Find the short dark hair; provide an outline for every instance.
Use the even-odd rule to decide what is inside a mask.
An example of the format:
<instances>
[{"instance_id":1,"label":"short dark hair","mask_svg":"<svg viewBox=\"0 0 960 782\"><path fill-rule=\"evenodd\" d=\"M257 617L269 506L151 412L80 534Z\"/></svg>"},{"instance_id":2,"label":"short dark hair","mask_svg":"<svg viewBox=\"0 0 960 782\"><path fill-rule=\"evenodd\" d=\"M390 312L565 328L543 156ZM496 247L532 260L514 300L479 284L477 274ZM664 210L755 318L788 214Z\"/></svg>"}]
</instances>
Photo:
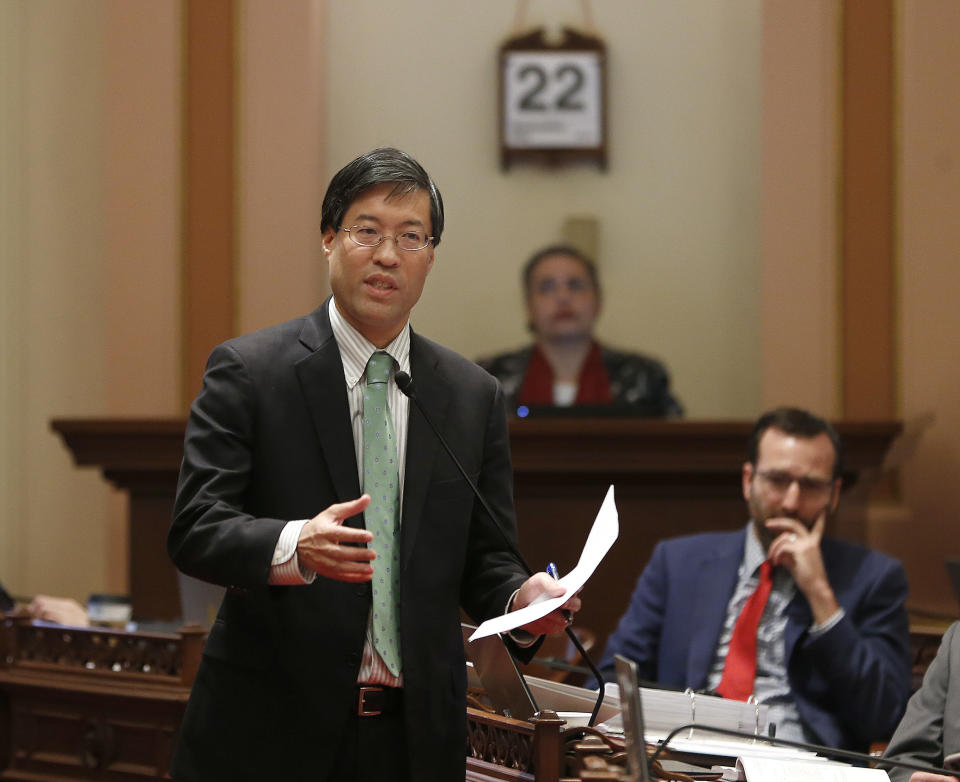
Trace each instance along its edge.
<instances>
[{"instance_id":1,"label":"short dark hair","mask_svg":"<svg viewBox=\"0 0 960 782\"><path fill-rule=\"evenodd\" d=\"M528 297L531 291L532 276L537 265L547 257L557 255L568 256L579 262L587 272L595 291L599 297L601 293L597 269L594 261L585 254L571 245L563 244L556 244L544 248L534 253L526 262L521 273L525 296Z\"/></svg>"},{"instance_id":2,"label":"short dark hair","mask_svg":"<svg viewBox=\"0 0 960 782\"><path fill-rule=\"evenodd\" d=\"M829 422L805 410L789 407L779 407L763 414L755 423L750 438L747 459L755 468L758 461L759 443L767 429L776 429L793 436L808 439L824 434L830 439L835 455L832 478L840 478L842 471L842 449L839 435Z\"/></svg>"},{"instance_id":3,"label":"short dark hair","mask_svg":"<svg viewBox=\"0 0 960 782\"><path fill-rule=\"evenodd\" d=\"M402 196L419 189L429 194L431 231L434 246L439 245L444 223L444 214L442 198L438 188L421 164L408 154L392 147L382 147L357 157L334 175L329 184L322 204L321 215L321 231L338 230L341 226L344 215L354 201L366 190L382 184L394 184L390 197Z\"/></svg>"}]
</instances>

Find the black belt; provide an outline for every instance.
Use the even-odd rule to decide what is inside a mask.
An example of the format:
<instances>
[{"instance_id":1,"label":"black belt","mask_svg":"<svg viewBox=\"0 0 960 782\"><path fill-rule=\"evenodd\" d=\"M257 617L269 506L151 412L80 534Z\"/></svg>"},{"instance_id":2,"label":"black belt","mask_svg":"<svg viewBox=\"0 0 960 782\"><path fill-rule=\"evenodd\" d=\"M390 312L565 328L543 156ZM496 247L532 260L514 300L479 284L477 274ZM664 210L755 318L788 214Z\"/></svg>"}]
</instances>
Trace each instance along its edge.
<instances>
[{"instance_id":1,"label":"black belt","mask_svg":"<svg viewBox=\"0 0 960 782\"><path fill-rule=\"evenodd\" d=\"M402 688L386 687L375 685L360 685L357 689L357 716L368 717L399 712L402 708L403 692Z\"/></svg>"}]
</instances>

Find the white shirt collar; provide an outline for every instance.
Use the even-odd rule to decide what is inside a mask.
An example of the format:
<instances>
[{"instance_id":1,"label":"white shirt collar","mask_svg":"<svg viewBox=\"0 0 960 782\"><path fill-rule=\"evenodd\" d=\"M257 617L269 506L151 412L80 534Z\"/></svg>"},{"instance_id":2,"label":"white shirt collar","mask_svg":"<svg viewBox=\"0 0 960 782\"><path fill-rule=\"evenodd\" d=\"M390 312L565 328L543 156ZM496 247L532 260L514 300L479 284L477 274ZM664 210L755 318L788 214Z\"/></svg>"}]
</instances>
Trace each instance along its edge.
<instances>
[{"instance_id":1,"label":"white shirt collar","mask_svg":"<svg viewBox=\"0 0 960 782\"><path fill-rule=\"evenodd\" d=\"M348 388L353 387L362 379L369 357L379 349L343 318L331 296L328 307L331 327L339 348L343 364L345 378ZM383 350L393 358L399 371L410 372L409 358L410 336L410 328L408 320L397 336Z\"/></svg>"}]
</instances>

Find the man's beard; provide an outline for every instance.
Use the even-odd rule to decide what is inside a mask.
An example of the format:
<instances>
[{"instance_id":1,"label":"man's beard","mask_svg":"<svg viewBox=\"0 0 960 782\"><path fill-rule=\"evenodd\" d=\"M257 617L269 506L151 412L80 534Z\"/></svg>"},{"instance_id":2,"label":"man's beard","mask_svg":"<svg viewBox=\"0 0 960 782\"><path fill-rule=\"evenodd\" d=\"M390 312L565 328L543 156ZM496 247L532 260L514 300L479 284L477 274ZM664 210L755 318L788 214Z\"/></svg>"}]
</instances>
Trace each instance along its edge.
<instances>
[{"instance_id":1,"label":"man's beard","mask_svg":"<svg viewBox=\"0 0 960 782\"><path fill-rule=\"evenodd\" d=\"M787 513L777 509L766 513L757 501L749 500L748 505L754 524L757 536L765 552L769 550L771 543L782 533L777 531L768 529L765 524L766 520L774 518L783 518L795 520L808 529L812 528L816 519L808 521L795 514ZM829 522L829 513L827 519Z\"/></svg>"},{"instance_id":2,"label":"man's beard","mask_svg":"<svg viewBox=\"0 0 960 782\"><path fill-rule=\"evenodd\" d=\"M753 518L755 531L764 551L768 552L773 540L781 533L768 529L765 525L765 519L777 517L773 515L769 515L761 518L757 514L753 514Z\"/></svg>"}]
</instances>

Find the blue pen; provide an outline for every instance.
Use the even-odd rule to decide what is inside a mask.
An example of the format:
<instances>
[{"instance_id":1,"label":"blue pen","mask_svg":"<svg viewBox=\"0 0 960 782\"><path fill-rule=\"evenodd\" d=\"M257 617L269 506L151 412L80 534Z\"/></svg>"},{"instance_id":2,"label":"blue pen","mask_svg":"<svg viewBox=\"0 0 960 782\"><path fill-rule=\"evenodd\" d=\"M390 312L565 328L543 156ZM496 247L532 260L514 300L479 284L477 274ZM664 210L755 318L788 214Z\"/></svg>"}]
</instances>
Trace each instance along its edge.
<instances>
[{"instance_id":1,"label":"blue pen","mask_svg":"<svg viewBox=\"0 0 960 782\"><path fill-rule=\"evenodd\" d=\"M549 562L544 571L555 580L559 580L559 573L555 563ZM568 625L572 623L573 619L572 613L566 609L560 609L567 621Z\"/></svg>"}]
</instances>

